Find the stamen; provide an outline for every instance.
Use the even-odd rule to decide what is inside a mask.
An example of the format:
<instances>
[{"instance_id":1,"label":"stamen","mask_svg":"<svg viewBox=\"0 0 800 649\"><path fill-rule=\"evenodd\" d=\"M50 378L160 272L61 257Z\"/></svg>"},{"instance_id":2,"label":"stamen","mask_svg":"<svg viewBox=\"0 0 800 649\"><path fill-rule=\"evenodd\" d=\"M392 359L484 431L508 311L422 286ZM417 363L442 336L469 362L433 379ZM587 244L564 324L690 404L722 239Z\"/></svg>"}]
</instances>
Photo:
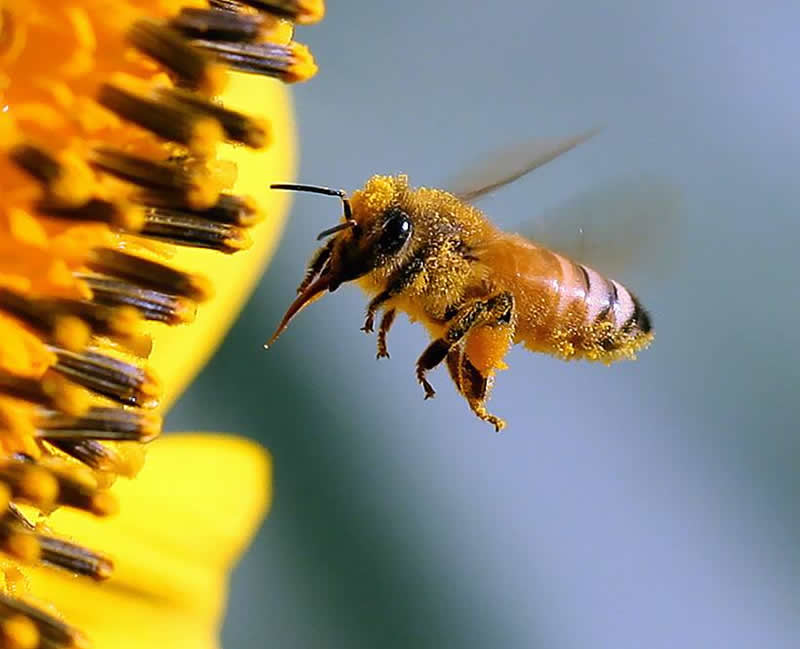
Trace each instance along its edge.
<instances>
[{"instance_id":1,"label":"stamen","mask_svg":"<svg viewBox=\"0 0 800 649\"><path fill-rule=\"evenodd\" d=\"M123 338L117 337L113 338L101 337L96 340L97 344L110 349L114 349L126 354L134 355L142 359L148 358L152 352L153 344L153 340L151 336L147 334L135 334Z\"/></svg>"},{"instance_id":2,"label":"stamen","mask_svg":"<svg viewBox=\"0 0 800 649\"><path fill-rule=\"evenodd\" d=\"M47 184L57 179L63 172L63 167L59 161L49 152L37 146L30 144L22 144L15 147L9 152L9 156L16 164L42 183Z\"/></svg>"},{"instance_id":3,"label":"stamen","mask_svg":"<svg viewBox=\"0 0 800 649\"><path fill-rule=\"evenodd\" d=\"M32 621L20 614L11 614L7 613L0 613L0 642L5 649L37 649L40 645L40 637L38 631Z\"/></svg>"},{"instance_id":4,"label":"stamen","mask_svg":"<svg viewBox=\"0 0 800 649\"><path fill-rule=\"evenodd\" d=\"M91 193L93 180L89 171L85 165L74 160L70 160L68 164L43 148L31 143L24 143L13 147L8 154L10 159L45 186L48 193L66 205L81 205L89 199Z\"/></svg>"},{"instance_id":5,"label":"stamen","mask_svg":"<svg viewBox=\"0 0 800 649\"><path fill-rule=\"evenodd\" d=\"M34 422L38 429L38 436L50 442L61 439L72 440L94 439L103 440L150 442L160 433L161 425L160 417L152 413L109 407L93 407L83 416L71 416L55 411L40 412Z\"/></svg>"},{"instance_id":6,"label":"stamen","mask_svg":"<svg viewBox=\"0 0 800 649\"><path fill-rule=\"evenodd\" d=\"M236 13L242 7L236 3L226 2L224 7L217 9L183 8L178 16L172 19L169 26L191 38L197 38L238 42L243 41L252 41L258 37L264 23L264 16L257 14L248 14Z\"/></svg>"},{"instance_id":7,"label":"stamen","mask_svg":"<svg viewBox=\"0 0 800 649\"><path fill-rule=\"evenodd\" d=\"M41 637L40 642L41 647L51 647L69 649L89 649L90 645L89 641L81 632L39 609L22 601L0 593L0 615L9 616L16 614L23 616L33 623Z\"/></svg>"},{"instance_id":8,"label":"stamen","mask_svg":"<svg viewBox=\"0 0 800 649\"><path fill-rule=\"evenodd\" d=\"M161 292L156 290L139 287L127 281L101 277L84 275L77 276L88 284L92 292L94 301L110 307L119 306L130 306L136 308L143 317L148 320L164 322L171 325L186 323L193 321L196 313L196 305L193 301L186 298Z\"/></svg>"},{"instance_id":9,"label":"stamen","mask_svg":"<svg viewBox=\"0 0 800 649\"><path fill-rule=\"evenodd\" d=\"M87 392L82 388L55 374L49 373L38 379L18 376L0 369L0 393L50 408L58 409L68 414L77 416L85 413L89 406L89 397Z\"/></svg>"},{"instance_id":10,"label":"stamen","mask_svg":"<svg viewBox=\"0 0 800 649\"><path fill-rule=\"evenodd\" d=\"M203 276L186 273L160 263L116 250L104 248L96 248L92 252L86 266L97 272L123 278L140 285L160 291L179 295L199 301L204 301L212 296L212 286L209 280Z\"/></svg>"},{"instance_id":11,"label":"stamen","mask_svg":"<svg viewBox=\"0 0 800 649\"><path fill-rule=\"evenodd\" d=\"M269 144L269 126L267 122L229 109L195 94L178 89L158 89L157 94L167 102L175 103L187 110L213 119L221 125L227 138L234 141L241 142L253 148L263 148Z\"/></svg>"},{"instance_id":12,"label":"stamen","mask_svg":"<svg viewBox=\"0 0 800 649\"><path fill-rule=\"evenodd\" d=\"M37 561L41 557L40 547L35 535L16 524L6 509L6 514L0 518L0 550L24 562L29 563Z\"/></svg>"},{"instance_id":13,"label":"stamen","mask_svg":"<svg viewBox=\"0 0 800 649\"><path fill-rule=\"evenodd\" d=\"M152 208L147 211L146 223L142 231L147 236L159 238L176 244L215 249L222 252L231 253L248 248L252 245L252 241L245 230L233 225L215 222L192 215L160 208Z\"/></svg>"},{"instance_id":14,"label":"stamen","mask_svg":"<svg viewBox=\"0 0 800 649\"><path fill-rule=\"evenodd\" d=\"M87 343L90 330L89 325L76 317L65 313L52 313L41 306L34 300L8 289L0 288L0 309L18 318L50 339L61 343L72 342L67 347L74 349L80 349Z\"/></svg>"},{"instance_id":15,"label":"stamen","mask_svg":"<svg viewBox=\"0 0 800 649\"><path fill-rule=\"evenodd\" d=\"M102 170L126 181L158 192L176 193L184 197L189 204L196 208L210 207L215 204L219 196L219 187L205 170L199 167L190 167L184 164L177 164L173 162L160 162L108 148L97 148L91 154L91 163Z\"/></svg>"},{"instance_id":16,"label":"stamen","mask_svg":"<svg viewBox=\"0 0 800 649\"><path fill-rule=\"evenodd\" d=\"M0 466L0 481L8 487L14 500L26 502L42 509L50 509L56 501L58 494L58 483L55 477L47 470L30 462L17 460L9 460Z\"/></svg>"},{"instance_id":17,"label":"stamen","mask_svg":"<svg viewBox=\"0 0 800 649\"><path fill-rule=\"evenodd\" d=\"M174 104L172 105L142 97L111 84L104 84L99 91L97 99L100 104L111 110L122 118L138 125L167 140L171 140L186 145L193 153L203 156L211 155L215 150L217 144L222 138L222 128L212 116L193 113Z\"/></svg>"},{"instance_id":18,"label":"stamen","mask_svg":"<svg viewBox=\"0 0 800 649\"><path fill-rule=\"evenodd\" d=\"M236 0L209 0L209 4L212 9L223 11L238 12L246 8L241 3Z\"/></svg>"},{"instance_id":19,"label":"stamen","mask_svg":"<svg viewBox=\"0 0 800 649\"><path fill-rule=\"evenodd\" d=\"M144 223L144 210L139 206L124 202L113 202L97 198L93 198L83 205L73 206L66 206L55 202L51 199L47 199L38 203L37 208L42 212L53 217L65 219L106 223L133 232L141 230Z\"/></svg>"},{"instance_id":20,"label":"stamen","mask_svg":"<svg viewBox=\"0 0 800 649\"><path fill-rule=\"evenodd\" d=\"M323 18L325 9L324 4L321 0L237 0L241 4L248 5L256 8L293 21L299 24L308 24L316 22Z\"/></svg>"},{"instance_id":21,"label":"stamen","mask_svg":"<svg viewBox=\"0 0 800 649\"><path fill-rule=\"evenodd\" d=\"M52 351L56 354L58 359L53 368L76 383L113 399L123 404L153 409L158 403L157 398L161 387L149 370L96 352L75 353L64 349L53 347Z\"/></svg>"},{"instance_id":22,"label":"stamen","mask_svg":"<svg viewBox=\"0 0 800 649\"><path fill-rule=\"evenodd\" d=\"M175 30L148 20L139 20L133 25L128 34L128 38L135 47L161 64L174 73L183 84L201 91L208 96L218 94L223 89L227 77L224 67L216 63L204 53L191 45Z\"/></svg>"},{"instance_id":23,"label":"stamen","mask_svg":"<svg viewBox=\"0 0 800 649\"><path fill-rule=\"evenodd\" d=\"M57 481L58 487L58 496L56 501L59 505L71 507L89 512L97 516L107 516L118 512L118 500L109 492L98 489L96 480L89 474L83 474L72 466L67 469L60 469L50 468L50 472ZM44 507L42 511L48 511Z\"/></svg>"},{"instance_id":24,"label":"stamen","mask_svg":"<svg viewBox=\"0 0 800 649\"><path fill-rule=\"evenodd\" d=\"M37 539L39 543L42 561L49 564L76 574L88 576L97 581L107 580L113 572L113 562L107 557L81 546L56 538L38 534Z\"/></svg>"},{"instance_id":25,"label":"stamen","mask_svg":"<svg viewBox=\"0 0 800 649\"><path fill-rule=\"evenodd\" d=\"M47 440L49 444L83 463L91 468L99 471L116 472L117 467L123 462L118 453L112 448L94 440L69 440L56 439Z\"/></svg>"},{"instance_id":26,"label":"stamen","mask_svg":"<svg viewBox=\"0 0 800 649\"><path fill-rule=\"evenodd\" d=\"M185 201L178 196L167 194L146 194L139 197L143 205L191 213L209 220L225 223L230 223L244 227L249 227L258 223L265 217L258 208L254 200L246 197L229 194L220 194L216 204L206 209L194 209Z\"/></svg>"},{"instance_id":27,"label":"stamen","mask_svg":"<svg viewBox=\"0 0 800 649\"><path fill-rule=\"evenodd\" d=\"M292 83L307 80L316 73L317 67L309 51L305 46L292 41L286 45L268 42L255 44L228 42L217 42L204 39L192 41L195 45L215 54L219 59L238 71L276 77L288 83Z\"/></svg>"},{"instance_id":28,"label":"stamen","mask_svg":"<svg viewBox=\"0 0 800 649\"><path fill-rule=\"evenodd\" d=\"M0 288L0 307L28 323L33 327L48 334L54 339L60 324L69 318L77 319L86 324L94 334L127 336L133 334L139 324L139 317L136 311L127 307L110 308L91 301L61 298L57 299L32 299Z\"/></svg>"}]
</instances>

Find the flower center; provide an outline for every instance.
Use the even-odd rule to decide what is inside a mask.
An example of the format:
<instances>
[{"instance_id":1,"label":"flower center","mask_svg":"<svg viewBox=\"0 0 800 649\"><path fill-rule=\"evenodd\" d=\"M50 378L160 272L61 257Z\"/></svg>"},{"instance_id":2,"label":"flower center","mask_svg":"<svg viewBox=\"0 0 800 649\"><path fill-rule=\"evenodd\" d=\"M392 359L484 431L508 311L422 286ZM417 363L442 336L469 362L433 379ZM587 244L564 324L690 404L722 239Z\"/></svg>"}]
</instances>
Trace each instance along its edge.
<instances>
[{"instance_id":1,"label":"flower center","mask_svg":"<svg viewBox=\"0 0 800 649\"><path fill-rule=\"evenodd\" d=\"M229 108L215 98L224 88L229 70L269 76L290 83L309 78L317 71L308 49L292 40L293 25L319 21L324 11L321 0L120 1L111 13L106 0L0 2L0 470L0 546L5 585L0 587L0 647L86 647L85 635L29 601L17 564L37 562L99 581L110 576L114 565L106 555L59 537L47 528L46 515L61 505L102 517L115 512L118 505L108 489L117 476L134 477L144 461L143 445L160 434L159 380L146 363L153 342L141 326L146 320L171 326L192 323L198 305L212 297L212 283L202 275L169 265L172 246L203 248L232 255L251 246L250 228L263 218L253 198L234 194L235 166L216 158L217 144L226 141L252 148L268 147L272 136L269 122Z\"/></svg>"}]
</instances>

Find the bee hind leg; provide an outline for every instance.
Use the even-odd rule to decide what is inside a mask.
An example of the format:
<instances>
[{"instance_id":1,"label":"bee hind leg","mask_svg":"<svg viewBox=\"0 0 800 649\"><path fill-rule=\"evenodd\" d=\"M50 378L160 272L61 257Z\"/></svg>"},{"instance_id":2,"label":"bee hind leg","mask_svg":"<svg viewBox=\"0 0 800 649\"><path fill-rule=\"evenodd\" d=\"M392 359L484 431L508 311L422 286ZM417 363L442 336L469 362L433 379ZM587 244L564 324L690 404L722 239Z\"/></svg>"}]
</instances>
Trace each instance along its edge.
<instances>
[{"instance_id":1,"label":"bee hind leg","mask_svg":"<svg viewBox=\"0 0 800 649\"><path fill-rule=\"evenodd\" d=\"M474 414L482 420L492 424L495 428L496 432L500 432L507 424L504 420L488 412L486 404L493 381L491 377L484 376L468 359L461 348L451 351L447 356L447 365L451 376L459 391L463 395Z\"/></svg>"},{"instance_id":2,"label":"bee hind leg","mask_svg":"<svg viewBox=\"0 0 800 649\"><path fill-rule=\"evenodd\" d=\"M512 320L514 302L511 293L503 292L484 300L475 300L462 307L451 320L444 337L434 340L425 350L418 360L416 367L416 377L425 390L425 400L435 396L435 391L425 377L427 372L439 365L473 328L487 324L507 323Z\"/></svg>"},{"instance_id":3,"label":"bee hind leg","mask_svg":"<svg viewBox=\"0 0 800 649\"><path fill-rule=\"evenodd\" d=\"M486 421L495 427L495 431L499 433L505 428L506 424L505 420L489 413L486 407L485 400L478 400L468 399L468 404L477 417L484 421Z\"/></svg>"}]
</instances>

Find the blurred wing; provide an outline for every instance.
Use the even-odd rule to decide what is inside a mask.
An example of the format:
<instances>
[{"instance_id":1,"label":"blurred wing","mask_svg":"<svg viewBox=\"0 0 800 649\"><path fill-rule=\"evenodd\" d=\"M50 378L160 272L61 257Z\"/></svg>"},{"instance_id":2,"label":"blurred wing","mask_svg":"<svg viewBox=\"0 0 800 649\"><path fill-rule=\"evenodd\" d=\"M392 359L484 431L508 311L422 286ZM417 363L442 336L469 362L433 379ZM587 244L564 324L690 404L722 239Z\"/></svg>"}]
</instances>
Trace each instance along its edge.
<instances>
[{"instance_id":1,"label":"blurred wing","mask_svg":"<svg viewBox=\"0 0 800 649\"><path fill-rule=\"evenodd\" d=\"M536 138L530 139L498 152L483 159L447 184L447 190L466 202L472 202L518 179L580 144L599 132L599 127L568 138Z\"/></svg>"},{"instance_id":2,"label":"blurred wing","mask_svg":"<svg viewBox=\"0 0 800 649\"><path fill-rule=\"evenodd\" d=\"M580 193L555 208L546 211L533 220L521 223L515 230L521 234L613 278L626 279L634 273L656 276L672 269L680 256L685 237L685 220L681 192L676 186L665 180L651 177L641 177L607 182Z\"/></svg>"}]
</instances>

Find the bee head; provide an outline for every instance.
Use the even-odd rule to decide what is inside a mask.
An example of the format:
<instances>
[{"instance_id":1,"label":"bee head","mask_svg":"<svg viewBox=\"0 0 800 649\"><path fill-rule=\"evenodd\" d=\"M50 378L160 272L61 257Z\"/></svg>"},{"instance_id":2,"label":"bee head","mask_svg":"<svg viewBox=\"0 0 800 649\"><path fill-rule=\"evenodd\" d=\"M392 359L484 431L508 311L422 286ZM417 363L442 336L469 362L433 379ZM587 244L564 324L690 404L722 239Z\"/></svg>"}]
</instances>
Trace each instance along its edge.
<instances>
[{"instance_id":1,"label":"bee head","mask_svg":"<svg viewBox=\"0 0 800 649\"><path fill-rule=\"evenodd\" d=\"M298 288L298 296L290 306L266 347L271 345L286 328L294 316L326 292L333 292L343 283L360 278L374 270L393 263L407 247L413 233L413 220L402 207L401 199L408 186L406 177L374 176L349 199L343 191L314 186L289 184L272 185L272 189L284 189L317 193L340 197L343 207L343 217L339 224L320 233L318 239L331 238L313 255L305 278Z\"/></svg>"}]
</instances>

